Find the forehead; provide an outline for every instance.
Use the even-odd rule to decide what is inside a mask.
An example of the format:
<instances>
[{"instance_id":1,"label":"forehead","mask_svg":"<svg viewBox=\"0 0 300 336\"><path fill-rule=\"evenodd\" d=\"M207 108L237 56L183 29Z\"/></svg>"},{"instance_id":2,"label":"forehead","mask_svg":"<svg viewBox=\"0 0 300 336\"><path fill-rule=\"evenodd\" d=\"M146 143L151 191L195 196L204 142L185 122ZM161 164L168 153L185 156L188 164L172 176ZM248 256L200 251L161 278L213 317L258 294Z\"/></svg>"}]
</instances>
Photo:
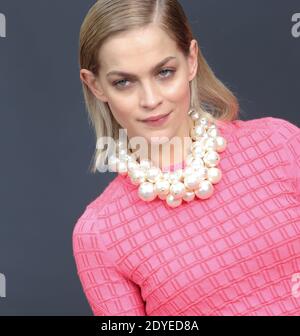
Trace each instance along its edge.
<instances>
[{"instance_id":1,"label":"forehead","mask_svg":"<svg viewBox=\"0 0 300 336\"><path fill-rule=\"evenodd\" d=\"M142 69L149 66L149 68L155 65L163 59L171 55L179 58L177 46L174 40L169 37L170 36L158 27L151 26L146 28L138 29L121 33L107 40L102 46L99 52L99 60L102 67L106 70L125 70L130 72L136 72L139 66L142 66Z\"/></svg>"}]
</instances>

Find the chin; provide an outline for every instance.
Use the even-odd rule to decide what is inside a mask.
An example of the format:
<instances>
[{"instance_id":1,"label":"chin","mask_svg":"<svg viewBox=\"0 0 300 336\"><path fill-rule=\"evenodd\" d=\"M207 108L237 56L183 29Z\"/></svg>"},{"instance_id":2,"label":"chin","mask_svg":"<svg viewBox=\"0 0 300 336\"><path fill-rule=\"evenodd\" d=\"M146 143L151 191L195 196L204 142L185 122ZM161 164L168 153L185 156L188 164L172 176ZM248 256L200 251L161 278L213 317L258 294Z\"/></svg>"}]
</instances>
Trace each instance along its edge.
<instances>
[{"instance_id":1,"label":"chin","mask_svg":"<svg viewBox=\"0 0 300 336\"><path fill-rule=\"evenodd\" d=\"M153 144L157 143L162 144L167 143L172 140L172 139L175 135L169 130L170 131L165 130L161 130L161 132L160 132L155 133L154 131L152 135L149 135L149 142L151 142ZM156 139L151 140L151 136L154 138L159 138L155 140Z\"/></svg>"}]
</instances>

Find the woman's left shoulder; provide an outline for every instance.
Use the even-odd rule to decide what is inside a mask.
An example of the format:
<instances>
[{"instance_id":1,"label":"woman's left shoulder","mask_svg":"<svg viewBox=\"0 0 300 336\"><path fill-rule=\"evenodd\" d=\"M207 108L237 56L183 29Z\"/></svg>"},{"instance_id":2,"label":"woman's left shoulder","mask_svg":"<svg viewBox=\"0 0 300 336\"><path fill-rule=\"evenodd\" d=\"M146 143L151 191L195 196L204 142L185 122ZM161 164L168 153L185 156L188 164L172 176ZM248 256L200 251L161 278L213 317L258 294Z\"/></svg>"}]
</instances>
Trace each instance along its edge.
<instances>
[{"instance_id":1,"label":"woman's left shoulder","mask_svg":"<svg viewBox=\"0 0 300 336\"><path fill-rule=\"evenodd\" d=\"M270 131L274 132L279 132L284 136L288 137L294 134L296 134L300 132L300 128L295 124L285 119L276 117L265 117L261 118L255 119L248 121L254 125L257 124L263 129L270 129Z\"/></svg>"},{"instance_id":2,"label":"woman's left shoulder","mask_svg":"<svg viewBox=\"0 0 300 336\"><path fill-rule=\"evenodd\" d=\"M274 143L280 143L287 142L291 141L300 142L300 128L295 124L285 119L276 117L263 117L259 118L246 120L237 119L232 121L223 122L225 121L217 121L217 125L220 127L221 133L228 137L229 140L234 141L242 140L246 137L252 136L251 137L252 142L260 142L265 139L266 140L270 138L274 139Z\"/></svg>"},{"instance_id":3,"label":"woman's left shoulder","mask_svg":"<svg viewBox=\"0 0 300 336\"><path fill-rule=\"evenodd\" d=\"M247 120L235 120L231 122L232 131L236 131L237 135L239 134L248 133L254 134L260 133L261 135L272 136L276 136L280 141L288 140L294 137L299 137L300 132L300 128L295 124L285 119L276 117L264 117L260 118Z\"/></svg>"},{"instance_id":4,"label":"woman's left shoulder","mask_svg":"<svg viewBox=\"0 0 300 336\"><path fill-rule=\"evenodd\" d=\"M257 119L250 120L240 123L244 126L240 128L247 130L247 136L243 137L243 132L237 135L237 141L241 144L251 142L252 149L255 144L256 152L262 157L267 158L268 162L275 167L279 159L286 174L293 182L293 189L299 198L300 192L300 128L295 124L283 118L269 117L264 117ZM250 139L249 142L245 141L245 138Z\"/></svg>"},{"instance_id":5,"label":"woman's left shoulder","mask_svg":"<svg viewBox=\"0 0 300 336\"><path fill-rule=\"evenodd\" d=\"M287 149L292 154L299 156L300 150L300 128L296 124L289 121L285 119L276 117L264 117L262 118L254 119L244 122L244 128L248 131L252 131L247 134L250 134L254 142L257 142L257 144L264 144L263 146L269 145L269 148L275 151L275 147L279 149L283 147Z\"/></svg>"},{"instance_id":6,"label":"woman's left shoulder","mask_svg":"<svg viewBox=\"0 0 300 336\"><path fill-rule=\"evenodd\" d=\"M280 130L284 132L293 133L298 131L299 132L300 130L298 126L297 126L293 123L285 119L276 117L260 117L262 118L250 119L245 121L239 120L235 121L239 127L248 129L267 130L273 131L276 130L276 131Z\"/></svg>"},{"instance_id":7,"label":"woman's left shoulder","mask_svg":"<svg viewBox=\"0 0 300 336\"><path fill-rule=\"evenodd\" d=\"M276 117L265 117L257 119L251 120L248 122L252 123L252 126L256 124L258 125L257 129L262 131L266 136L267 138L271 137L275 145L280 143L287 145L290 143L296 144L294 143L300 144L300 128L295 124L285 119Z\"/></svg>"}]
</instances>

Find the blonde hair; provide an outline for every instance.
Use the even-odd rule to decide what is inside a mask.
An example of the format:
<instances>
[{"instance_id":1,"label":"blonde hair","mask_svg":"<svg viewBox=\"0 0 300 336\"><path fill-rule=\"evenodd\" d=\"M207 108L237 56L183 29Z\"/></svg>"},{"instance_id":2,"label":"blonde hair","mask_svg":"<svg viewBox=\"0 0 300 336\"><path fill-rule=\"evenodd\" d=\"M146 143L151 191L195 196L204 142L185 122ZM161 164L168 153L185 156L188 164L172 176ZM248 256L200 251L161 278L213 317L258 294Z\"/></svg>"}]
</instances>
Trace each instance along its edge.
<instances>
[{"instance_id":1,"label":"blonde hair","mask_svg":"<svg viewBox=\"0 0 300 336\"><path fill-rule=\"evenodd\" d=\"M191 41L194 37L187 18L181 5L177 0L98 0L89 10L81 26L80 33L79 54L80 68L90 70L94 75L98 76L100 65L98 61L98 54L99 50L106 40L121 32L144 27L151 24L156 24L163 30L176 42L179 49L187 58L189 54ZM190 82L191 98L191 107L200 112L201 116L206 117L210 120L217 119L225 121L229 121L237 119L239 108L238 101L234 94L216 77L204 58L200 48L198 48L198 69L195 78ZM121 127L113 116L107 103L98 100L82 80L84 98L89 117L89 122L92 123L97 140L103 137L110 137L117 141ZM110 148L103 150L96 148L93 158L93 164L90 171L95 173L97 169L97 162L103 162Z\"/></svg>"}]
</instances>

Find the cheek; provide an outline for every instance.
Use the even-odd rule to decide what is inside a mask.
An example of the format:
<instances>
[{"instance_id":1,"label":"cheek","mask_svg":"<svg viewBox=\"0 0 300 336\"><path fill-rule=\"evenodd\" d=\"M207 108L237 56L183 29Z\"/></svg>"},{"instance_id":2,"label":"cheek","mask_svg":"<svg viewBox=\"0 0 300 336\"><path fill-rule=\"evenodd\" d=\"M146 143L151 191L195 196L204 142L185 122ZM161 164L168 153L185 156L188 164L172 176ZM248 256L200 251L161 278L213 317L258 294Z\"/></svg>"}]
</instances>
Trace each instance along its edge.
<instances>
[{"instance_id":1,"label":"cheek","mask_svg":"<svg viewBox=\"0 0 300 336\"><path fill-rule=\"evenodd\" d=\"M166 91L165 95L168 99L169 100L177 104L181 104L185 102L183 101L189 100L189 92L190 94L189 81L183 76L180 77L173 81Z\"/></svg>"},{"instance_id":2,"label":"cheek","mask_svg":"<svg viewBox=\"0 0 300 336\"><path fill-rule=\"evenodd\" d=\"M110 102L109 105L115 120L116 120L121 127L122 128L127 130L127 134L130 138L131 137L137 134L136 124L137 123L133 122L134 118L134 113L135 109L133 105L129 101L129 103L124 99L119 99L115 102Z\"/></svg>"},{"instance_id":3,"label":"cheek","mask_svg":"<svg viewBox=\"0 0 300 336\"><path fill-rule=\"evenodd\" d=\"M115 119L121 126L126 127L131 118L134 111L134 107L132 103L126 99L118 98L112 98L111 100L110 98L109 106Z\"/></svg>"},{"instance_id":4,"label":"cheek","mask_svg":"<svg viewBox=\"0 0 300 336\"><path fill-rule=\"evenodd\" d=\"M122 128L126 129L130 128L129 125L130 125L128 121L129 120L128 116L125 112L124 110L119 111L117 110L112 110L112 115L113 113L114 118Z\"/></svg>"}]
</instances>

